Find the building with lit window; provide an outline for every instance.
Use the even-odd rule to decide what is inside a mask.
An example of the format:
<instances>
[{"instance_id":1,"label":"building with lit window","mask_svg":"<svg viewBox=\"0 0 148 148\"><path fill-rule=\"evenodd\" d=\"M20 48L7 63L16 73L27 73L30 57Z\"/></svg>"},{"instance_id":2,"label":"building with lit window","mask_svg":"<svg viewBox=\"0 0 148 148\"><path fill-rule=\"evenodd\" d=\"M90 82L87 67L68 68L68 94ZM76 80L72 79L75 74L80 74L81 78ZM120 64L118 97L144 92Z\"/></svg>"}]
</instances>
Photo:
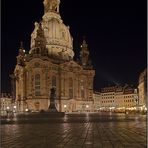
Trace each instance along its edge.
<instances>
[{"instance_id":1,"label":"building with lit window","mask_svg":"<svg viewBox=\"0 0 148 148\"><path fill-rule=\"evenodd\" d=\"M16 107L12 106L14 105L12 97L9 93L2 93L0 97L0 112L3 117L3 115L7 115L7 113L11 111L12 112L14 108L16 112Z\"/></svg>"},{"instance_id":2,"label":"building with lit window","mask_svg":"<svg viewBox=\"0 0 148 148\"><path fill-rule=\"evenodd\" d=\"M73 60L74 55L73 46L73 39L70 33L70 28L64 24L61 18L59 11L60 0L44 0L44 14L40 22L35 22L35 27L31 35L31 43L29 53L27 53L21 44L17 58L17 63L15 67L14 72L11 76L15 85L15 98L17 103L17 107L19 111L23 111L28 110L34 111L47 110L50 102L49 103L50 89L54 86L56 89L56 106L59 111L65 111L69 112L78 111L91 110L93 105L93 81L95 73L92 67L89 57L89 52L87 43L84 38L81 46L80 57L78 61Z\"/></svg>"},{"instance_id":3,"label":"building with lit window","mask_svg":"<svg viewBox=\"0 0 148 148\"><path fill-rule=\"evenodd\" d=\"M123 86L110 86L102 88L101 88L100 92L96 93L94 93L94 102L95 102L99 105L94 104L95 110L102 109L107 110L111 109L126 108L137 107L138 105L138 93L137 89L131 86L127 85Z\"/></svg>"},{"instance_id":4,"label":"building with lit window","mask_svg":"<svg viewBox=\"0 0 148 148\"><path fill-rule=\"evenodd\" d=\"M141 73L139 77L139 82L138 86L139 94L139 105L142 106L147 106L147 69L146 69L142 72Z\"/></svg>"},{"instance_id":5,"label":"building with lit window","mask_svg":"<svg viewBox=\"0 0 148 148\"><path fill-rule=\"evenodd\" d=\"M99 92L94 92L93 96L94 102L94 111L98 111L102 106L101 107L102 103L101 100L102 102L101 93Z\"/></svg>"}]
</instances>

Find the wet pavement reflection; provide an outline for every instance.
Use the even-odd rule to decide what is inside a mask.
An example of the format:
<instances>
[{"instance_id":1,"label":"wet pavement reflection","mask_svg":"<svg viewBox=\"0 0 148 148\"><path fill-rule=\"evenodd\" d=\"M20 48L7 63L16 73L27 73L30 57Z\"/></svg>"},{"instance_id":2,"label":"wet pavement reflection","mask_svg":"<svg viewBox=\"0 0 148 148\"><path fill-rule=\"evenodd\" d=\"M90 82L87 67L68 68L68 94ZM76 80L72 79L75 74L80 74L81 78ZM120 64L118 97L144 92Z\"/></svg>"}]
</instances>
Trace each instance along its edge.
<instances>
[{"instance_id":1,"label":"wet pavement reflection","mask_svg":"<svg viewBox=\"0 0 148 148\"><path fill-rule=\"evenodd\" d=\"M75 113L71 114L67 114L63 117L59 117L29 120L25 119L14 119L14 121L7 124L2 124L1 127L1 147L4 148L88 148L86 147L93 148L146 148L146 115L129 115L110 113L88 113L84 114L80 113Z\"/></svg>"}]
</instances>

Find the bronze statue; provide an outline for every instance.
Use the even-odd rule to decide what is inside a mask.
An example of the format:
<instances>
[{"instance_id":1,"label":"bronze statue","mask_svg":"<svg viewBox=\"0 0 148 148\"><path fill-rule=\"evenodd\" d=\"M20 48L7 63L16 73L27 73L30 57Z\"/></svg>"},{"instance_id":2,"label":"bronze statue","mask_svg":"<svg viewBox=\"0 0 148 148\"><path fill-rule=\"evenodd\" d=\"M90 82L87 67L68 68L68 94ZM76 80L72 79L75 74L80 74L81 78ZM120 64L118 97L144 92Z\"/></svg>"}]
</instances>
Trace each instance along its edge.
<instances>
[{"instance_id":1,"label":"bronze statue","mask_svg":"<svg viewBox=\"0 0 148 148\"><path fill-rule=\"evenodd\" d=\"M50 112L58 112L55 105L56 93L56 89L54 87L50 89L50 95L49 100L50 98L50 104L48 110Z\"/></svg>"}]
</instances>

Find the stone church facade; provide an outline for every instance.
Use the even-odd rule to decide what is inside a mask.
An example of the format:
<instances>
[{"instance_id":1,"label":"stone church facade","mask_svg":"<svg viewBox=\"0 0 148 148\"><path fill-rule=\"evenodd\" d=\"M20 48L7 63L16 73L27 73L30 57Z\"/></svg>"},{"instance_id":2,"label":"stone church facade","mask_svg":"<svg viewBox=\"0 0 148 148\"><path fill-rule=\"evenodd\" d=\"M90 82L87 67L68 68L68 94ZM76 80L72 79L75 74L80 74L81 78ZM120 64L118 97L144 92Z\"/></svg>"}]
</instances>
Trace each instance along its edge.
<instances>
[{"instance_id":1,"label":"stone church facade","mask_svg":"<svg viewBox=\"0 0 148 148\"><path fill-rule=\"evenodd\" d=\"M81 47L80 56L79 60L75 61L73 59L74 55L73 46L73 39L69 31L69 27L64 24L59 13L60 0L44 0L44 14L41 21L39 23L35 22L35 26L34 30L31 35L31 44L30 48L29 53L25 52L22 43L17 57L17 63L14 70L13 76L15 83L15 98L17 105L18 110L21 111L29 110L34 111L47 110L50 103L49 101L50 89L54 87L56 88L56 106L59 111L65 111L69 112L80 111L92 111L93 107L93 81L95 73L92 67L89 57L89 52L87 44L84 38Z\"/></svg>"}]
</instances>

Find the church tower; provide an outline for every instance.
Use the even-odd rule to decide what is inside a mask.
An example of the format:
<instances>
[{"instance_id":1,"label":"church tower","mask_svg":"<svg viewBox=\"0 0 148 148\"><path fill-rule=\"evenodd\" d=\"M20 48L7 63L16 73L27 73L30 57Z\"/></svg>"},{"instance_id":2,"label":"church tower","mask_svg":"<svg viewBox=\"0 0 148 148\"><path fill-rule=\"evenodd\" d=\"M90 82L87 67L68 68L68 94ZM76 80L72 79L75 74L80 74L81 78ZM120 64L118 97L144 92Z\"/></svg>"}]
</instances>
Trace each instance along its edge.
<instances>
[{"instance_id":1,"label":"church tower","mask_svg":"<svg viewBox=\"0 0 148 148\"><path fill-rule=\"evenodd\" d=\"M62 20L59 12L60 0L44 0L43 4L44 6L44 14L40 22L35 22L34 30L31 35L31 42L30 46L29 53L25 51L22 44L19 50L19 53L17 57L17 63L14 72L16 88L16 99L18 110L22 112L26 110L34 111L47 110L49 105L49 96L51 88L56 88L56 106L59 111L65 111L69 112L76 111L86 111L86 105L91 107L88 109L91 110L93 106L93 80L95 73L91 66L89 59L89 53L87 45L85 39L82 44L80 53L81 61L79 64L73 60L74 55L73 46L73 39L70 33L70 27L65 25Z\"/></svg>"},{"instance_id":2,"label":"church tower","mask_svg":"<svg viewBox=\"0 0 148 148\"><path fill-rule=\"evenodd\" d=\"M23 46L23 42L22 41L19 49L18 54L16 58L17 58L17 65L15 66L14 75L13 73L14 78L13 78L15 81L15 86L12 87L16 89L14 92L15 92L15 99L17 103L17 110L21 112L23 112L25 109L25 102L26 96L25 91L26 93L25 88L26 90L25 86L26 87L25 83L26 85L26 74L25 69L26 63L25 59L26 55L25 50Z\"/></svg>"},{"instance_id":3,"label":"church tower","mask_svg":"<svg viewBox=\"0 0 148 148\"><path fill-rule=\"evenodd\" d=\"M89 53L88 44L86 42L85 37L83 37L83 41L81 46L80 57L80 62L84 69L92 69L91 60L89 58Z\"/></svg>"},{"instance_id":4,"label":"church tower","mask_svg":"<svg viewBox=\"0 0 148 148\"><path fill-rule=\"evenodd\" d=\"M17 64L21 66L24 66L25 64L24 58L25 56L25 50L23 46L23 42L21 42L21 45L18 53L17 60Z\"/></svg>"},{"instance_id":5,"label":"church tower","mask_svg":"<svg viewBox=\"0 0 148 148\"><path fill-rule=\"evenodd\" d=\"M86 66L88 62L89 54L88 46L84 37L83 42L81 46L81 50L80 53L81 64L84 66Z\"/></svg>"}]
</instances>

